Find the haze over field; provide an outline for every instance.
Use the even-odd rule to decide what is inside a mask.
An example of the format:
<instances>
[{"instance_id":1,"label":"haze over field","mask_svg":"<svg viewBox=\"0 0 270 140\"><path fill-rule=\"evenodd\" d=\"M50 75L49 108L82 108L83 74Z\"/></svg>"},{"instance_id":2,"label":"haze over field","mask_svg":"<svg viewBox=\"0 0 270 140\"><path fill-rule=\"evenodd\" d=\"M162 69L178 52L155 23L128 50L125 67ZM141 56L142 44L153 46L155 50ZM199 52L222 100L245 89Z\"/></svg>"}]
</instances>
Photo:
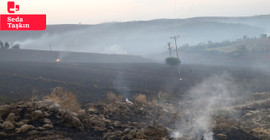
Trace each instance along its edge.
<instances>
[{"instance_id":1,"label":"haze over field","mask_svg":"<svg viewBox=\"0 0 270 140\"><path fill-rule=\"evenodd\" d=\"M176 140L268 140L270 136L270 62L270 0L264 0L117 0L99 0L43 1L25 0L15 2L20 5L20 10L15 14L47 14L47 29L43 31L0 31L0 139L58 139L91 140L102 139L106 140L119 139ZM5 5L7 1L0 1L0 14L5 13Z\"/></svg>"},{"instance_id":2,"label":"haze over field","mask_svg":"<svg viewBox=\"0 0 270 140\"><path fill-rule=\"evenodd\" d=\"M195 0L108 0L84 0L68 1L64 0L50 1L22 0L24 1L16 1L16 3L20 5L20 10L17 14L47 14L47 20L48 24L77 24L80 22L84 24L92 24L115 21L119 22L139 20L147 20L165 18L184 18L208 16L241 16L264 15L270 13L270 1L268 0ZM0 1L0 13L7 13L6 8L6 4L7 0Z\"/></svg>"},{"instance_id":3,"label":"haze over field","mask_svg":"<svg viewBox=\"0 0 270 140\"><path fill-rule=\"evenodd\" d=\"M226 17L205 17L185 19L162 19L146 21L120 22L115 22L93 25L48 25L46 31L34 32L0 32L0 37L2 41L7 41L21 44L21 48L30 49L49 50L50 44L53 50L85 52L116 54L123 54L148 56L154 54L161 53L166 51L167 42L173 42L169 37L175 35L180 35L181 37L178 41L179 45L189 44L192 45L207 41L218 42L229 40L235 40L241 38L245 35L249 37L258 37L264 33L269 33L270 29L270 15L263 16L259 16L232 18Z\"/></svg>"}]
</instances>

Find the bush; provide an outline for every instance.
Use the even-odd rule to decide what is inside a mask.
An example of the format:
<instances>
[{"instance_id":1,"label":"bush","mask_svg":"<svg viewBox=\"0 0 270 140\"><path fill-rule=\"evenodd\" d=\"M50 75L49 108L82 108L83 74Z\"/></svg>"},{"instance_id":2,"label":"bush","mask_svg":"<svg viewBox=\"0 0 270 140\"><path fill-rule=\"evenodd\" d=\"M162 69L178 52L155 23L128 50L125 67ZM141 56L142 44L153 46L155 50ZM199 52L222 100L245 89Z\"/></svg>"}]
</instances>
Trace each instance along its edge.
<instances>
[{"instance_id":1,"label":"bush","mask_svg":"<svg viewBox=\"0 0 270 140\"><path fill-rule=\"evenodd\" d=\"M55 87L57 88L54 88L52 92L47 98L55 102L56 103L58 103L63 109L78 113L79 110L81 109L76 97L73 93L67 91L60 87Z\"/></svg>"},{"instance_id":2,"label":"bush","mask_svg":"<svg viewBox=\"0 0 270 140\"><path fill-rule=\"evenodd\" d=\"M168 93L163 91L159 91L157 95L158 102L159 101L164 102L165 100L165 102L169 100L173 100L173 98L176 98L170 93Z\"/></svg>"},{"instance_id":3,"label":"bush","mask_svg":"<svg viewBox=\"0 0 270 140\"><path fill-rule=\"evenodd\" d=\"M147 103L147 99L146 95L142 94L140 94L136 96L135 95L134 100L135 102L141 104L146 104Z\"/></svg>"},{"instance_id":4,"label":"bush","mask_svg":"<svg viewBox=\"0 0 270 140\"><path fill-rule=\"evenodd\" d=\"M165 61L166 63L167 64L173 66L174 66L181 63L181 62L178 58L172 57L168 57L168 59L167 57Z\"/></svg>"},{"instance_id":5,"label":"bush","mask_svg":"<svg viewBox=\"0 0 270 140\"><path fill-rule=\"evenodd\" d=\"M118 96L114 93L113 92L109 92L108 94L107 92L107 101L110 102L118 102L123 100L123 97L119 95Z\"/></svg>"}]
</instances>

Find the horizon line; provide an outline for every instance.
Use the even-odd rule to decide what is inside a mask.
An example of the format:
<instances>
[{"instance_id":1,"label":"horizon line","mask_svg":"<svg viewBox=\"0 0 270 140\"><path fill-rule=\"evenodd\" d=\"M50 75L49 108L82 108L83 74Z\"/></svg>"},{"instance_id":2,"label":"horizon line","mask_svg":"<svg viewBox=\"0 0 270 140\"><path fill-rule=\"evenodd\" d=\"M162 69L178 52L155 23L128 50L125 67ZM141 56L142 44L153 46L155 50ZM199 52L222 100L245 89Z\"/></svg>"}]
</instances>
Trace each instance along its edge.
<instances>
[{"instance_id":1,"label":"horizon line","mask_svg":"<svg viewBox=\"0 0 270 140\"><path fill-rule=\"evenodd\" d=\"M104 22L88 24L89 23L84 24L80 22L76 24L74 23L66 23L50 24L45 24L48 25L98 25L102 24L117 23L121 23L138 22L154 21L157 20L186 20L200 18L246 18L262 16L270 16L270 14L262 14L260 15L241 16L197 16L185 18L158 18L146 20L134 20L120 21L116 21Z\"/></svg>"}]
</instances>

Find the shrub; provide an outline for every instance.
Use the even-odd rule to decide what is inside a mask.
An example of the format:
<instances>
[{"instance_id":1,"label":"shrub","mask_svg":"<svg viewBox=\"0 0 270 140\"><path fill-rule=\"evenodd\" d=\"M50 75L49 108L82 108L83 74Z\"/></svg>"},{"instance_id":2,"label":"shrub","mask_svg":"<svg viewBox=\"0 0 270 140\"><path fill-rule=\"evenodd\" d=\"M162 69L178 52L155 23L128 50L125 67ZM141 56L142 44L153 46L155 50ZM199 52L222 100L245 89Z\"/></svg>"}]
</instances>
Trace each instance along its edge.
<instances>
[{"instance_id":1,"label":"shrub","mask_svg":"<svg viewBox=\"0 0 270 140\"><path fill-rule=\"evenodd\" d=\"M110 92L108 93L107 94L107 101L112 102L118 102L123 100L123 97L120 95L117 96L115 93L111 92Z\"/></svg>"},{"instance_id":2,"label":"shrub","mask_svg":"<svg viewBox=\"0 0 270 140\"><path fill-rule=\"evenodd\" d=\"M174 96L170 93L162 91L159 91L157 95L157 100L162 102L170 100L172 100L176 97Z\"/></svg>"},{"instance_id":3,"label":"shrub","mask_svg":"<svg viewBox=\"0 0 270 140\"><path fill-rule=\"evenodd\" d=\"M181 62L178 58L172 57L168 57L168 59L167 57L165 61L166 63L167 64L173 66L174 66L181 63Z\"/></svg>"},{"instance_id":4,"label":"shrub","mask_svg":"<svg viewBox=\"0 0 270 140\"><path fill-rule=\"evenodd\" d=\"M81 109L76 97L73 93L67 91L60 87L55 87L57 88L54 88L52 92L47 98L59 104L63 109L68 110L73 112L77 112Z\"/></svg>"},{"instance_id":5,"label":"shrub","mask_svg":"<svg viewBox=\"0 0 270 140\"><path fill-rule=\"evenodd\" d=\"M140 94L136 96L135 95L134 100L135 102L141 104L146 104L147 103L147 99L146 95L142 94Z\"/></svg>"}]
</instances>

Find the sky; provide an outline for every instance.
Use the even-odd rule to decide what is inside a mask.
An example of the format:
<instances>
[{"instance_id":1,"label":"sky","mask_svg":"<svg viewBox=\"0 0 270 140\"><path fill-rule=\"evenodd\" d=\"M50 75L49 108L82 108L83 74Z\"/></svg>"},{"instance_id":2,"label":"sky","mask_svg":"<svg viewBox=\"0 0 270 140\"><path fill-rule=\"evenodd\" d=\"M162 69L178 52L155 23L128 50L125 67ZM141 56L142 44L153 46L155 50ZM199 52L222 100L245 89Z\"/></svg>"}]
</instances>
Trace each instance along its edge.
<instances>
[{"instance_id":1,"label":"sky","mask_svg":"<svg viewBox=\"0 0 270 140\"><path fill-rule=\"evenodd\" d=\"M119 22L130 21L147 20L165 18L175 19L176 18L186 18L206 16L249 16L270 14L270 0L13 0L20 5L20 10L17 14L47 14L47 24L96 24L106 22ZM7 14L6 6L8 0L2 0L0 3L0 14Z\"/></svg>"}]
</instances>

